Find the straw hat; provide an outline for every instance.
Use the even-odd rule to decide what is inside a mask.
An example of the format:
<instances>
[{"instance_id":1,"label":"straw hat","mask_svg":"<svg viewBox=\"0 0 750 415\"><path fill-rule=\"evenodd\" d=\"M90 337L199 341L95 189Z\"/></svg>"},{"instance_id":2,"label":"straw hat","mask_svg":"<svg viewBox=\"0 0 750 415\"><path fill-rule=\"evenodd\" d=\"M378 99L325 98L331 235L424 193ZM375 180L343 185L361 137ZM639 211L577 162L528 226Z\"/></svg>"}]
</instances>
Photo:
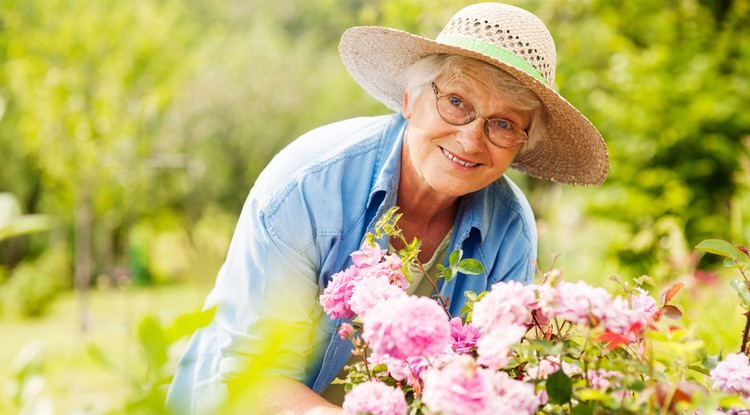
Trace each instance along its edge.
<instances>
[{"instance_id":1,"label":"straw hat","mask_svg":"<svg viewBox=\"0 0 750 415\"><path fill-rule=\"evenodd\" d=\"M352 77L370 94L394 111L401 111L404 90L403 71L424 56L441 53L461 55L477 59L501 68L535 92L544 104L547 122L547 137L530 149L521 148L511 167L535 177L565 183L580 185L600 185L606 178L609 165L607 148L600 134L591 122L552 88L555 74L556 55L554 42L544 23L532 14L520 8L498 3L481 3L466 7L455 14L435 40L394 29L371 26L351 28L343 34L339 48L343 62Z\"/></svg>"}]
</instances>

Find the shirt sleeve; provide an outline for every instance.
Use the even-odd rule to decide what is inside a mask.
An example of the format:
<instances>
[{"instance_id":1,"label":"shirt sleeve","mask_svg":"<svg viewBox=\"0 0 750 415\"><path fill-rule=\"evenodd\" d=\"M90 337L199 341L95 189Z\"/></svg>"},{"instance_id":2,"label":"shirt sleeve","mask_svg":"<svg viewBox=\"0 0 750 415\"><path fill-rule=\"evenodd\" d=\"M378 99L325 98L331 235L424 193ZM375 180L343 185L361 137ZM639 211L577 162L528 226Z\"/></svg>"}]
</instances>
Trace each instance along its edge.
<instances>
[{"instance_id":1,"label":"shirt sleeve","mask_svg":"<svg viewBox=\"0 0 750 415\"><path fill-rule=\"evenodd\" d=\"M317 283L318 263L314 249L312 229L308 219L298 213L296 222L283 224L297 235L296 241L285 240L271 222L267 213L260 209L257 202L250 197L242 213L228 255L208 302L217 307L215 321L219 354L219 380L226 382L248 374L255 376L278 375L302 381L311 362L320 352L319 341L322 328L321 319L325 316L318 302L319 290Z\"/></svg>"}]
</instances>

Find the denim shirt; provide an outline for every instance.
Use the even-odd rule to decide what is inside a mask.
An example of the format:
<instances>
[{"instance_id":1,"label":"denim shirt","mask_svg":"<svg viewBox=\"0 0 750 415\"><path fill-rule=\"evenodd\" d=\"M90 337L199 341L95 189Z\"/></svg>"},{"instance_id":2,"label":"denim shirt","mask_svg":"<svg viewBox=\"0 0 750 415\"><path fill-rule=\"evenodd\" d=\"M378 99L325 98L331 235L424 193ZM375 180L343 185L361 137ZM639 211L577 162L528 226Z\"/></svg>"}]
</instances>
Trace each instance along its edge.
<instances>
[{"instance_id":1,"label":"denim shirt","mask_svg":"<svg viewBox=\"0 0 750 415\"><path fill-rule=\"evenodd\" d=\"M352 264L349 254L362 247L367 232L373 232L375 223L388 209L397 204L402 144L407 122L400 113L387 116L359 118L338 122L311 131L289 145L274 158L259 177L248 197L238 222L226 260L217 277L216 285L207 298L206 307L217 307L213 323L194 334L181 358L167 398L167 406L176 413L209 413L227 396L226 383L246 372L286 376L301 381L319 394L326 388L351 356L351 343L334 334L342 321L332 321L322 311L317 299L333 275ZM450 313L457 316L464 304L464 291L482 292L498 281L518 281L529 283L533 278L537 241L534 217L526 198L510 179L502 177L485 188L461 198L448 251L462 248L464 258L476 258L486 267L486 273L478 276L462 275L438 286L442 295L451 298ZM379 241L385 249L388 241Z\"/></svg>"}]
</instances>

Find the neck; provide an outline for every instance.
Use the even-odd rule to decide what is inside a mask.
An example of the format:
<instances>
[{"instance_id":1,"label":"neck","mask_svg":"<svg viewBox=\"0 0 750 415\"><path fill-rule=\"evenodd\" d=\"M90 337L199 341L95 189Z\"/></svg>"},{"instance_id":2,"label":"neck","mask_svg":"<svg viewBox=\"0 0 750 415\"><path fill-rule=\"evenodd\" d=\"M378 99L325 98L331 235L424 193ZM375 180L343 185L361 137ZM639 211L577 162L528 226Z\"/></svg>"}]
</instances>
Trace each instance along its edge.
<instances>
[{"instance_id":1,"label":"neck","mask_svg":"<svg viewBox=\"0 0 750 415\"><path fill-rule=\"evenodd\" d=\"M400 178L397 203L399 210L403 215L398 224L408 241L417 238L423 242L419 259L424 263L431 257L439 244L454 224L459 202L459 198L444 195L436 191L419 176L414 171L402 171ZM396 248L402 248L400 241L393 241ZM402 163L402 169L407 168L408 163Z\"/></svg>"}]
</instances>

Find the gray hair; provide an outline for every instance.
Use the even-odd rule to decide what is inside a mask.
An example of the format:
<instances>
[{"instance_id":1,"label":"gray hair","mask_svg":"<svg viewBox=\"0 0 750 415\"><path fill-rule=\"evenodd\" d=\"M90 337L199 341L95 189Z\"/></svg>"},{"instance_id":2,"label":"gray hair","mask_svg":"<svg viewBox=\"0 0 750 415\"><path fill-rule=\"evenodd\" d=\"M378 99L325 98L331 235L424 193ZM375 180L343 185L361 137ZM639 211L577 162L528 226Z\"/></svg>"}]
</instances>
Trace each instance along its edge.
<instances>
[{"instance_id":1,"label":"gray hair","mask_svg":"<svg viewBox=\"0 0 750 415\"><path fill-rule=\"evenodd\" d=\"M543 104L535 93L511 75L499 68L481 61L460 55L440 54L433 54L422 58L407 68L403 75L405 91L409 96L409 106L413 103L421 94L430 89L430 83L441 76L447 76L449 80L462 76L469 75L475 78L485 80L493 90L497 91L498 95L515 107L523 111L531 111L531 118L528 130L529 139L522 150L529 150L546 137L546 124Z\"/></svg>"}]
</instances>

